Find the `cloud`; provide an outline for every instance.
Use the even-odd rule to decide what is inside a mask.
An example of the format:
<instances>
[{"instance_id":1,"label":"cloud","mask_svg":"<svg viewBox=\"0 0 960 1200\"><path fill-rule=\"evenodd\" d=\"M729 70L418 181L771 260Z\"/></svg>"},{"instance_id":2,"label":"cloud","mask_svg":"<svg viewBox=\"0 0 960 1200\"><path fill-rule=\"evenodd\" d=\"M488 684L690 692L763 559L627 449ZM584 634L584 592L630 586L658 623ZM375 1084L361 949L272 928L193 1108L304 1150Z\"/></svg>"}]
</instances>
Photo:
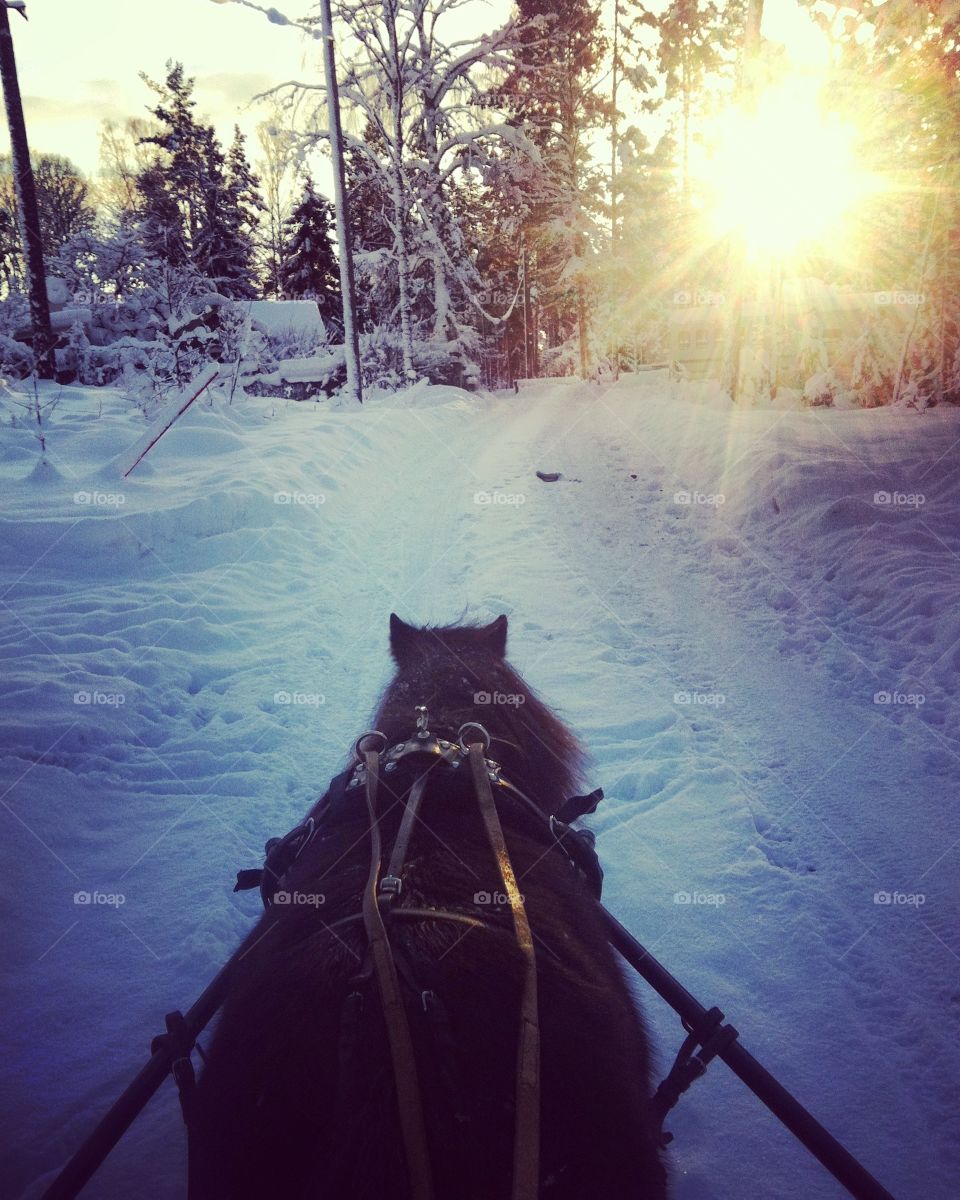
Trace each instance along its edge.
<instances>
[{"instance_id":1,"label":"cloud","mask_svg":"<svg viewBox=\"0 0 960 1200\"><path fill-rule=\"evenodd\" d=\"M245 106L258 94L273 86L277 81L273 76L262 72L222 72L210 74L202 74L197 77L197 87L198 99L213 94L219 99L220 103L235 107Z\"/></svg>"},{"instance_id":2,"label":"cloud","mask_svg":"<svg viewBox=\"0 0 960 1200\"><path fill-rule=\"evenodd\" d=\"M117 100L106 96L83 99L33 95L25 95L23 101L26 119L30 122L89 120L99 121L106 117L115 117L121 115Z\"/></svg>"}]
</instances>

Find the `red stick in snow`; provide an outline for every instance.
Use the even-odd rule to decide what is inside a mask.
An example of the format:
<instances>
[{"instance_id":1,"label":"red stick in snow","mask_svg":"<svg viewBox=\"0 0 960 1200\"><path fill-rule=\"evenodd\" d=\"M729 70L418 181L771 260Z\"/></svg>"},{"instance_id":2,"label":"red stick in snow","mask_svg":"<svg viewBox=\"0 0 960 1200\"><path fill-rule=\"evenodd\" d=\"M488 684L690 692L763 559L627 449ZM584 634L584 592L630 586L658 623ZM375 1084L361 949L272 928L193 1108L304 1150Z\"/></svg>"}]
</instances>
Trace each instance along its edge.
<instances>
[{"instance_id":1,"label":"red stick in snow","mask_svg":"<svg viewBox=\"0 0 960 1200\"><path fill-rule=\"evenodd\" d=\"M211 363L188 388L196 388L157 432L151 437L149 442L127 470L122 473L125 479L172 425L213 382L218 377L219 368Z\"/></svg>"}]
</instances>

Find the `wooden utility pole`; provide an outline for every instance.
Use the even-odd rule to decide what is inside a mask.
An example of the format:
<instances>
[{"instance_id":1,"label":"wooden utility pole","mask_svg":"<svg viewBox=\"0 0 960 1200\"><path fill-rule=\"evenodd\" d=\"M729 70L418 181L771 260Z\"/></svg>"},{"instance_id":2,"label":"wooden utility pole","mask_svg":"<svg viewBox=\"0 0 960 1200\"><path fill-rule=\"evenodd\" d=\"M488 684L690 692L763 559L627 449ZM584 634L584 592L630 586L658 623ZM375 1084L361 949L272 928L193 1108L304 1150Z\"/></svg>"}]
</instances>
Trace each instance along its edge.
<instances>
[{"instance_id":1,"label":"wooden utility pole","mask_svg":"<svg viewBox=\"0 0 960 1200\"><path fill-rule=\"evenodd\" d=\"M27 277L33 347L37 372L41 379L53 379L55 366L42 244L36 195L17 74L13 43L6 0L0 0L0 73L9 128L14 182L21 241ZM15 8L25 16L23 6L16 3Z\"/></svg>"},{"instance_id":2,"label":"wooden utility pole","mask_svg":"<svg viewBox=\"0 0 960 1200\"><path fill-rule=\"evenodd\" d=\"M362 404L362 381L360 365L359 334L356 321L354 269L348 217L343 141L335 61L330 0L321 0L320 6L327 104L334 173L334 191L343 318L344 342L348 392Z\"/></svg>"}]
</instances>

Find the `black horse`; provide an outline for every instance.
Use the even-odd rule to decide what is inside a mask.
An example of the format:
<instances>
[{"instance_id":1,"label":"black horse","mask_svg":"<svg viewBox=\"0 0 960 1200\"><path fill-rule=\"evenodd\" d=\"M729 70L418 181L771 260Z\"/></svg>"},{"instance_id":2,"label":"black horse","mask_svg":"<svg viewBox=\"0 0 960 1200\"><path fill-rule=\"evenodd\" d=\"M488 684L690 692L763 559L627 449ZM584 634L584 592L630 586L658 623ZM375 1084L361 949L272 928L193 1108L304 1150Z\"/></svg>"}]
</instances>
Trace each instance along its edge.
<instances>
[{"instance_id":1,"label":"black horse","mask_svg":"<svg viewBox=\"0 0 960 1200\"><path fill-rule=\"evenodd\" d=\"M408 1200L410 1193L386 1022L365 968L367 940L358 914L371 863L369 823L362 787L316 805L317 831L279 884L300 903L273 903L240 949L233 983L208 1051L190 1119L194 1173L202 1200ZM390 942L396 947L417 1067L436 1200L510 1200L513 1165L518 1026L524 963L468 771L436 770L428 786L406 858L398 907L435 910L461 918L389 920ZM651 1200L667 1195L651 1104L648 1042L640 1013L605 933L594 890L519 805L498 796L497 809L534 938L540 1021L540 1198L546 1200ZM483 627L412 628L391 614L391 648L397 669L373 722L391 745L411 738L417 705L428 708L430 731L453 742L464 722L482 722L492 738L487 755L502 767L502 775L549 815L580 785L583 754L575 738L505 661L507 618ZM390 853L413 776L401 763L383 779L380 807L384 854Z\"/></svg>"}]
</instances>

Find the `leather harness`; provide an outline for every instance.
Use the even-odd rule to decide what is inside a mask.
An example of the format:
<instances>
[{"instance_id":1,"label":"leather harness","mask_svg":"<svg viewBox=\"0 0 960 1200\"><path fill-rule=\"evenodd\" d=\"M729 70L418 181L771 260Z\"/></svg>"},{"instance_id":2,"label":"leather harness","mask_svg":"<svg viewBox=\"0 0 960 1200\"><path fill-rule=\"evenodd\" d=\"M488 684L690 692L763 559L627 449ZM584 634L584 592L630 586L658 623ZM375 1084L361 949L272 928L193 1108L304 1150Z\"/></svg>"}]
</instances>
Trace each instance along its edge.
<instances>
[{"instance_id":1,"label":"leather harness","mask_svg":"<svg viewBox=\"0 0 960 1200\"><path fill-rule=\"evenodd\" d=\"M354 764L332 781L320 810L281 839L270 840L263 871L239 871L235 891L259 885L265 906L270 907L287 871L310 843L321 825L326 825L344 804L353 807L355 794L363 789L369 822L370 866L360 911L331 924L330 928L362 919L367 942L366 957L358 979L374 976L386 1028L412 1200L434 1200L434 1190L417 1062L399 975L410 978L409 967L391 944L388 929L394 919L449 920L482 927L490 922L464 913L398 906L408 849L429 779L435 769L469 770L485 834L494 857L524 965L517 1041L512 1200L536 1200L540 1193L540 1032L537 995L537 967L533 937L502 829L493 789L511 798L576 869L599 900L602 876L590 831L570 829L568 822L596 809L603 791L565 801L557 815L550 815L500 774L500 765L484 756L491 739L484 726L471 722L461 726L455 742L440 738L429 732L427 708L417 706L417 733L388 750L386 736L376 730L363 734L354 744ZM382 782L406 759L423 766L405 793L403 814L385 874L382 870L383 851L379 802ZM347 997L342 1018L355 1032L362 995L354 991ZM431 1001L443 1022L442 1008L431 991L421 993L426 1012Z\"/></svg>"}]
</instances>

